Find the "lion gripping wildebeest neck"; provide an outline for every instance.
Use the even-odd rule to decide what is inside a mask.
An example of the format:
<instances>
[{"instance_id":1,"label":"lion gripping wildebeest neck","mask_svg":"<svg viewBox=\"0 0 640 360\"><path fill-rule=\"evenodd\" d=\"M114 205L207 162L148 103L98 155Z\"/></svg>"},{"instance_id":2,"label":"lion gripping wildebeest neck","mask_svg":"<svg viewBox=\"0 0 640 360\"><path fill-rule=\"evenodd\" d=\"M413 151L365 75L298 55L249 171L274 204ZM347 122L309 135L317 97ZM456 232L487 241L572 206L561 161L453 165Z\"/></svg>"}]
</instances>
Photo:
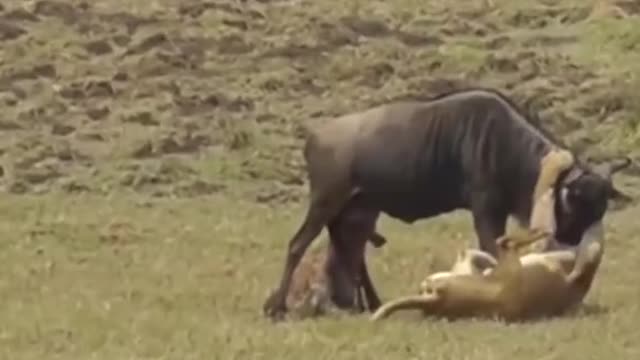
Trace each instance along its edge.
<instances>
[{"instance_id":1,"label":"lion gripping wildebeest neck","mask_svg":"<svg viewBox=\"0 0 640 360\"><path fill-rule=\"evenodd\" d=\"M445 94L427 102L410 101L387 104L364 111L334 118L310 130L304 150L309 182L310 202L303 222L290 241L283 271L278 287L265 302L263 309L268 316L278 317L286 312L285 299L294 271L308 247L326 225L331 232L348 212L342 211L357 193L363 206L407 223L460 209L470 209L481 249L495 255L495 240L504 234L508 215L514 216L524 227L528 227L534 189L540 168L540 159L553 148L563 148L547 134L530 122L512 102L498 91L485 89L468 89ZM555 191L567 195L557 197L556 213L558 238L575 245L587 227L602 218L607 207L607 200L621 195L611 184L611 180L603 177L587 164L577 162L558 179Z\"/></svg>"}]
</instances>

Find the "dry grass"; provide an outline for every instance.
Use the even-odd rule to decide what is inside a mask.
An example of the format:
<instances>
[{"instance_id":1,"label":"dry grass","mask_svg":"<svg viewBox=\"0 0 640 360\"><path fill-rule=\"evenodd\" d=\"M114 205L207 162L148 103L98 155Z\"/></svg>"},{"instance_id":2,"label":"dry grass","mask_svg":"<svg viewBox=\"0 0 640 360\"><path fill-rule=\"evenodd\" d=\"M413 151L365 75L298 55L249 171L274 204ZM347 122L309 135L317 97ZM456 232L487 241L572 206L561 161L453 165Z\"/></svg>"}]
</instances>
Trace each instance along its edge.
<instances>
[{"instance_id":1,"label":"dry grass","mask_svg":"<svg viewBox=\"0 0 640 360\"><path fill-rule=\"evenodd\" d=\"M485 359L637 358L640 314L635 276L640 257L635 218L640 210L636 205L608 214L609 243L602 270L587 301L595 310L567 318L510 326L489 322L446 323L399 316L374 326L359 317L271 325L260 316L261 303L280 275L286 242L299 224L306 191L299 150L305 124L397 98L427 96L457 83L497 86L540 113L542 123L587 156L638 155L640 140L638 93L640 89L640 11L632 0L492 1L331 1L283 0L263 1L201 0L113 1L9 1L0 3L0 184L4 191L0 201L0 355L6 359L243 358L382 358ZM454 214L409 226L384 218L380 230L391 240L385 249L370 251L372 275L384 299L413 290L426 271L441 268L455 256L454 246L473 242L468 215ZM625 190L634 194L635 177L625 177L619 182Z\"/></svg>"}]
</instances>

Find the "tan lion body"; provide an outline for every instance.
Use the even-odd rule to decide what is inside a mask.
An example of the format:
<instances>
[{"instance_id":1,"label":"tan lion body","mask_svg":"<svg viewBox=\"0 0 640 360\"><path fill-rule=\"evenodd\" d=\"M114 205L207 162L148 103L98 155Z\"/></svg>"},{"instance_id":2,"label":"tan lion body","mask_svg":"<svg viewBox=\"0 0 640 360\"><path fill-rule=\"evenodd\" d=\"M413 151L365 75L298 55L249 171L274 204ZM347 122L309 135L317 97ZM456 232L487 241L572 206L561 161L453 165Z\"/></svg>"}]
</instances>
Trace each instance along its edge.
<instances>
[{"instance_id":1,"label":"tan lion body","mask_svg":"<svg viewBox=\"0 0 640 360\"><path fill-rule=\"evenodd\" d=\"M518 253L519 243L525 243L544 236L549 236L544 232L533 232L525 239L518 239L512 235L506 236L499 239L498 265L488 274L459 274L429 278L422 284L422 294L404 297L386 303L373 314L372 320L378 320L400 309L419 309L425 314L453 319L464 317L500 318L511 321L559 315L580 303L587 292L599 265L603 248L600 242L587 240L586 248L578 250L574 267L568 271L564 270L569 262L556 261L552 258L537 257L541 261L530 261L526 265L521 262ZM601 237L601 224L589 230L595 238Z\"/></svg>"}]
</instances>

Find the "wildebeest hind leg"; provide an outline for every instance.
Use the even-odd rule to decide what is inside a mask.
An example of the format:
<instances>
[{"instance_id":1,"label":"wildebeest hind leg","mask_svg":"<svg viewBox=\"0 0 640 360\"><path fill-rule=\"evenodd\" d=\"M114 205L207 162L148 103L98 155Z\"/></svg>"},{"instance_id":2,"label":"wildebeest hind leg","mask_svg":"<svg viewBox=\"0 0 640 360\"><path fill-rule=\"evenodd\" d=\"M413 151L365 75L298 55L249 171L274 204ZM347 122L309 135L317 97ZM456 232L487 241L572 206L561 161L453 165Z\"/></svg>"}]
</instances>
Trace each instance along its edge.
<instances>
[{"instance_id":1,"label":"wildebeest hind leg","mask_svg":"<svg viewBox=\"0 0 640 360\"><path fill-rule=\"evenodd\" d=\"M333 302L340 308L353 310L357 308L361 299L358 300L360 288L358 279L360 275L354 271L354 267L359 260L360 255L354 251L359 247L354 247L352 241L361 241L364 243L367 239L361 239L349 231L348 227L347 218L348 212L343 209L340 213L329 222L327 226L334 257L331 270L332 294L331 294Z\"/></svg>"},{"instance_id":2,"label":"wildebeest hind leg","mask_svg":"<svg viewBox=\"0 0 640 360\"><path fill-rule=\"evenodd\" d=\"M367 307L369 311L376 311L381 305L380 299L370 278L365 259L361 266L361 286L365 294L366 299L367 303Z\"/></svg>"},{"instance_id":3,"label":"wildebeest hind leg","mask_svg":"<svg viewBox=\"0 0 640 360\"><path fill-rule=\"evenodd\" d=\"M356 306L357 310L361 313L365 311L365 307L363 291L363 287L359 284L356 288Z\"/></svg>"},{"instance_id":4,"label":"wildebeest hind leg","mask_svg":"<svg viewBox=\"0 0 640 360\"><path fill-rule=\"evenodd\" d=\"M263 312L268 316L274 318L279 318L287 311L285 301L290 285L293 273L310 244L320 233L329 220L335 216L346 201L348 197L343 195L345 192L334 191L336 192L323 192L321 195L318 191L313 195L303 223L289 242L285 264L279 286L267 299L263 306Z\"/></svg>"},{"instance_id":5,"label":"wildebeest hind leg","mask_svg":"<svg viewBox=\"0 0 640 360\"><path fill-rule=\"evenodd\" d=\"M495 239L505 234L508 212L501 208L491 201L490 196L484 194L473 197L471 209L473 216L474 226L478 239L480 249L493 255L497 255Z\"/></svg>"}]
</instances>

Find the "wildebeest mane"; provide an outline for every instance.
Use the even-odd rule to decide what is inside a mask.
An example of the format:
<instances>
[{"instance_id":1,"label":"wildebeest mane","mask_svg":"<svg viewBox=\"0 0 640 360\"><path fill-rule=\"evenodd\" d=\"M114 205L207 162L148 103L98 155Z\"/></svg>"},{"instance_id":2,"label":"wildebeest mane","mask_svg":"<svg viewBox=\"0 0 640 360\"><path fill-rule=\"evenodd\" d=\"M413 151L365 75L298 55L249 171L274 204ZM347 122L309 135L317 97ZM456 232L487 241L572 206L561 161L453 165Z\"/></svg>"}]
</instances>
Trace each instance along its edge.
<instances>
[{"instance_id":1,"label":"wildebeest mane","mask_svg":"<svg viewBox=\"0 0 640 360\"><path fill-rule=\"evenodd\" d=\"M431 95L424 98L424 101L433 101L457 94L475 91L479 91L493 94L509 105L517 113L532 127L543 135L543 137L556 146L565 149L568 147L562 141L540 125L540 121L538 113L530 108L526 109L519 105L511 98L506 95L498 89L479 86L454 86L438 91Z\"/></svg>"},{"instance_id":2,"label":"wildebeest mane","mask_svg":"<svg viewBox=\"0 0 640 360\"><path fill-rule=\"evenodd\" d=\"M496 164L492 161L484 164L485 170L493 171L494 166L502 167L506 161L507 167L497 179L505 179L504 183L500 184L510 196L511 208L516 211L518 220L523 221L525 225L530 215L531 203L534 188L540 169L540 162L545 153L552 148L568 149L567 146L540 125L539 121L535 121L538 115L529 108L526 111L513 100L497 89L474 86L465 86L439 92L430 97L429 102L441 100L460 94L479 92L492 95L505 104L511 115L506 115L514 124L508 133L487 133L483 136L512 137L515 140L508 140L508 149L502 146L486 148L486 144L479 148L479 152L488 151L493 153L488 159L501 159L502 164ZM486 139L481 142L487 144L495 141L504 142L503 138L492 140ZM583 164L576 162L574 171L585 169ZM473 115L482 113L470 107L467 111ZM564 179L571 168L562 173L560 178ZM495 153L499 152L508 151L509 155ZM559 186L553 190L559 192Z\"/></svg>"}]
</instances>

